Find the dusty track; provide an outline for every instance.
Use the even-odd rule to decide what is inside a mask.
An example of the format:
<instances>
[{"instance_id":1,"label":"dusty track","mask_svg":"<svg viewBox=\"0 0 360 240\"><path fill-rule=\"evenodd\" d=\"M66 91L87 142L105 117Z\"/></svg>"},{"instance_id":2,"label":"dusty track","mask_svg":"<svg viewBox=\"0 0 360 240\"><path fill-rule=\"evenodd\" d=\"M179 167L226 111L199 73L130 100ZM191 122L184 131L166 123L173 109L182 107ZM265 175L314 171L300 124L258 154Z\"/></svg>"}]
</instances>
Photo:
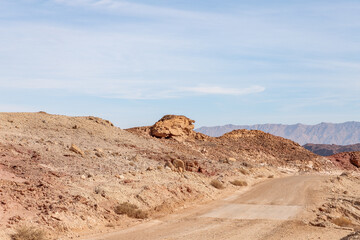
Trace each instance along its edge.
<instances>
[{"instance_id":1,"label":"dusty track","mask_svg":"<svg viewBox=\"0 0 360 240\"><path fill-rule=\"evenodd\" d=\"M119 240L123 239L130 240L140 239L155 240L161 239L165 240L177 240L184 239L188 240L197 239L245 239L249 240L254 239L339 239L349 233L339 229L327 229L314 227L304 224L302 220L306 219L306 209L322 199L321 192L321 185L327 178L323 176L293 176L284 178L268 180L256 185L244 193L236 193L232 196L224 200L213 203L205 206L189 209L179 214L169 216L159 219L150 221L131 228L112 233L99 235L91 238L87 238L87 240Z\"/></svg>"}]
</instances>

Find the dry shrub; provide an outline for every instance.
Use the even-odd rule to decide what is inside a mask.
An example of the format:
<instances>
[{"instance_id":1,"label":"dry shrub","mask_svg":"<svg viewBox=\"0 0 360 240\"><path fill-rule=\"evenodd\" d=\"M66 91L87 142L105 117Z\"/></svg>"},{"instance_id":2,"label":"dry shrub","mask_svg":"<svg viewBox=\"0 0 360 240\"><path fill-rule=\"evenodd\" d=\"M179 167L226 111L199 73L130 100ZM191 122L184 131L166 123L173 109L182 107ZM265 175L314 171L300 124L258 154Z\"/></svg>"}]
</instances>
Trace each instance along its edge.
<instances>
[{"instance_id":1,"label":"dry shrub","mask_svg":"<svg viewBox=\"0 0 360 240\"><path fill-rule=\"evenodd\" d=\"M215 179L211 181L210 184L214 187L218 189L224 189L225 187L224 186L219 180Z\"/></svg>"},{"instance_id":2,"label":"dry shrub","mask_svg":"<svg viewBox=\"0 0 360 240\"><path fill-rule=\"evenodd\" d=\"M16 233L12 234L11 237L12 240L46 240L46 235L44 231L42 230L33 228L33 227L22 226L16 229Z\"/></svg>"},{"instance_id":3,"label":"dry shrub","mask_svg":"<svg viewBox=\"0 0 360 240\"><path fill-rule=\"evenodd\" d=\"M333 223L341 227L349 227L353 226L353 224L350 219L349 219L345 217L338 217L340 218L336 218L332 220Z\"/></svg>"},{"instance_id":4,"label":"dry shrub","mask_svg":"<svg viewBox=\"0 0 360 240\"><path fill-rule=\"evenodd\" d=\"M245 181L241 180L235 180L231 182L230 183L236 186L246 186L249 184Z\"/></svg>"},{"instance_id":5,"label":"dry shrub","mask_svg":"<svg viewBox=\"0 0 360 240\"><path fill-rule=\"evenodd\" d=\"M105 227L114 228L116 226L114 224L110 223L109 223L105 225Z\"/></svg>"},{"instance_id":6,"label":"dry shrub","mask_svg":"<svg viewBox=\"0 0 360 240\"><path fill-rule=\"evenodd\" d=\"M106 196L106 192L105 191L102 187L98 186L96 186L94 190L95 193L98 194L99 194L104 197Z\"/></svg>"},{"instance_id":7,"label":"dry shrub","mask_svg":"<svg viewBox=\"0 0 360 240\"><path fill-rule=\"evenodd\" d=\"M141 219L144 219L148 217L148 214L142 210L137 207L136 205L125 202L124 202L115 207L115 213L120 215L125 214L129 217Z\"/></svg>"},{"instance_id":8,"label":"dry shrub","mask_svg":"<svg viewBox=\"0 0 360 240\"><path fill-rule=\"evenodd\" d=\"M163 203L155 207L154 210L155 212L166 213L171 213L173 212L175 207L174 203L167 202L163 202Z\"/></svg>"},{"instance_id":9,"label":"dry shrub","mask_svg":"<svg viewBox=\"0 0 360 240\"><path fill-rule=\"evenodd\" d=\"M246 169L242 168L240 168L239 171L241 173L244 175L248 175L249 173Z\"/></svg>"}]
</instances>

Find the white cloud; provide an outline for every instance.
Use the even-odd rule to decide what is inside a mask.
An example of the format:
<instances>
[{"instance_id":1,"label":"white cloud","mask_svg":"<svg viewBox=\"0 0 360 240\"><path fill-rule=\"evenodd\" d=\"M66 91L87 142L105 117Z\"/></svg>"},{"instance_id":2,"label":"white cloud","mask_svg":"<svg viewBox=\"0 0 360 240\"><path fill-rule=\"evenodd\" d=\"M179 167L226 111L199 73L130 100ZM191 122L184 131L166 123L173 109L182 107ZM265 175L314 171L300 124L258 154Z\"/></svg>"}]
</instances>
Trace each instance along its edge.
<instances>
[{"instance_id":1,"label":"white cloud","mask_svg":"<svg viewBox=\"0 0 360 240\"><path fill-rule=\"evenodd\" d=\"M262 86L238 88L238 86L250 86L254 84L267 85L271 81L271 87L296 84L301 88L304 83L331 86L340 82L338 77L324 72L319 76L310 71L303 71L305 67L343 70L342 79L349 79L348 70L355 71L360 68L357 62L342 62L337 58L350 51L354 54L359 51L358 43L348 44L356 38L345 38L341 35L334 36L333 32L322 27L320 31L312 26L313 19L301 18L301 28L296 21L299 16L288 18L282 9L276 11L277 18L271 11L262 13L257 7L253 13L244 13L245 9L235 14L231 11L225 15L206 12L186 11L172 8L170 3L165 7L118 0L52 0L64 6L79 7L84 9L97 10L90 14L90 23L84 27L66 21L55 24L51 21L8 22L0 23L0 63L1 87L49 89L65 89L100 96L116 98L150 99L182 97L190 95L242 95L261 92L265 90ZM106 21L102 14L97 15L97 11L116 13L115 21ZM317 61L319 51L323 52L322 59L334 59L330 62ZM157 21L139 21L143 16L152 17ZM130 14L138 18L134 21L121 18ZM355 83L345 85L353 89L358 80L341 80ZM306 59L298 58L306 55ZM236 86L232 88L222 86ZM94 22L99 24L90 25Z\"/></svg>"},{"instance_id":2,"label":"white cloud","mask_svg":"<svg viewBox=\"0 0 360 240\"><path fill-rule=\"evenodd\" d=\"M5 89L18 89L41 90L59 90L89 95L106 98L129 99L136 99L140 100L151 99L162 99L179 98L202 95L200 96L211 95L226 95L239 96L263 92L265 88L261 86L253 86L245 88L228 88L220 86L208 86L204 85L200 86L188 86L190 87L174 86L171 82L163 81L129 80L119 80L89 81L87 85L82 81L55 80L49 79L30 79L24 80L16 79L8 80L0 79L1 86Z\"/></svg>"},{"instance_id":3,"label":"white cloud","mask_svg":"<svg viewBox=\"0 0 360 240\"><path fill-rule=\"evenodd\" d=\"M246 88L227 88L219 86L181 87L171 87L167 85L161 87L157 86L145 86L139 87L139 84L135 85L129 85L121 88L113 89L115 88L110 89L110 88L103 92L103 97L111 98L132 99L162 99L179 98L195 96L220 95L224 95L239 96L251 94L258 93L265 91L265 88L261 86L253 86Z\"/></svg>"},{"instance_id":4,"label":"white cloud","mask_svg":"<svg viewBox=\"0 0 360 240\"><path fill-rule=\"evenodd\" d=\"M253 86L246 88L238 89L240 88L227 88L216 86L199 86L201 87L196 87L184 88L184 91L200 94L219 95L244 95L262 92L266 89L265 88L261 86Z\"/></svg>"}]
</instances>

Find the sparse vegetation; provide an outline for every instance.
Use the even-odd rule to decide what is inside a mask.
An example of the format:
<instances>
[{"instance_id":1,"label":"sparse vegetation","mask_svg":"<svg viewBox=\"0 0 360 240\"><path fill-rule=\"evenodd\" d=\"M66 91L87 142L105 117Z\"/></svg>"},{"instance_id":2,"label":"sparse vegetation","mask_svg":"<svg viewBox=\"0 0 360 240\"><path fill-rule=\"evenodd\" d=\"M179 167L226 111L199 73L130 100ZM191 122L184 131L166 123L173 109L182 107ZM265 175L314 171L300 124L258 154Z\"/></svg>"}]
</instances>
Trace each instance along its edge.
<instances>
[{"instance_id":1,"label":"sparse vegetation","mask_svg":"<svg viewBox=\"0 0 360 240\"><path fill-rule=\"evenodd\" d=\"M242 180L233 180L235 181L231 181L230 183L236 186L247 186L248 184L246 181Z\"/></svg>"},{"instance_id":2,"label":"sparse vegetation","mask_svg":"<svg viewBox=\"0 0 360 240\"><path fill-rule=\"evenodd\" d=\"M111 223L109 223L105 225L106 227L113 228L115 227L115 225Z\"/></svg>"},{"instance_id":3,"label":"sparse vegetation","mask_svg":"<svg viewBox=\"0 0 360 240\"><path fill-rule=\"evenodd\" d=\"M242 168L240 168L239 171L241 173L244 175L248 175L249 173L246 169Z\"/></svg>"},{"instance_id":4,"label":"sparse vegetation","mask_svg":"<svg viewBox=\"0 0 360 240\"><path fill-rule=\"evenodd\" d=\"M211 181L210 184L212 186L218 189L224 189L225 187L224 186L219 180L215 179Z\"/></svg>"},{"instance_id":5,"label":"sparse vegetation","mask_svg":"<svg viewBox=\"0 0 360 240\"><path fill-rule=\"evenodd\" d=\"M16 229L16 233L12 234L11 237L12 240L46 240L46 235L44 231L40 229L33 228L33 227L22 226Z\"/></svg>"},{"instance_id":6,"label":"sparse vegetation","mask_svg":"<svg viewBox=\"0 0 360 240\"><path fill-rule=\"evenodd\" d=\"M95 193L98 194L99 194L103 197L107 196L106 195L106 193L104 189L99 186L96 186L94 190Z\"/></svg>"},{"instance_id":7,"label":"sparse vegetation","mask_svg":"<svg viewBox=\"0 0 360 240\"><path fill-rule=\"evenodd\" d=\"M340 218L336 218L332 220L333 223L341 227L349 227L353 226L353 224L350 219L349 219L345 217L338 217Z\"/></svg>"},{"instance_id":8,"label":"sparse vegetation","mask_svg":"<svg viewBox=\"0 0 360 240\"><path fill-rule=\"evenodd\" d=\"M129 217L133 218L144 219L148 217L148 214L142 210L138 208L139 207L135 205L130 203L124 202L115 207L115 213L121 215L125 214Z\"/></svg>"}]
</instances>

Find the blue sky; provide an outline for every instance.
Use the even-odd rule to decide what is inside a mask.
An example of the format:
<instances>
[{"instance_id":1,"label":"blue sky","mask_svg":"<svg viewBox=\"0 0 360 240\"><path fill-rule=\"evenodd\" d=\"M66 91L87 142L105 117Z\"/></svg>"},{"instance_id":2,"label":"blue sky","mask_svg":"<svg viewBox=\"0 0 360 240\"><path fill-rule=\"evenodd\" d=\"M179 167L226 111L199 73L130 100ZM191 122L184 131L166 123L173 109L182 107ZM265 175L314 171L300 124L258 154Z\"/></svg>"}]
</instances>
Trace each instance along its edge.
<instances>
[{"instance_id":1,"label":"blue sky","mask_svg":"<svg viewBox=\"0 0 360 240\"><path fill-rule=\"evenodd\" d=\"M360 121L360 1L341 1L229 0L146 0L130 1L110 0L0 0L0 111L41 111L69 115L94 115L109 119L121 128L152 124L166 114L182 114L196 120L196 127L229 124L286 123L306 123Z\"/></svg>"}]
</instances>

